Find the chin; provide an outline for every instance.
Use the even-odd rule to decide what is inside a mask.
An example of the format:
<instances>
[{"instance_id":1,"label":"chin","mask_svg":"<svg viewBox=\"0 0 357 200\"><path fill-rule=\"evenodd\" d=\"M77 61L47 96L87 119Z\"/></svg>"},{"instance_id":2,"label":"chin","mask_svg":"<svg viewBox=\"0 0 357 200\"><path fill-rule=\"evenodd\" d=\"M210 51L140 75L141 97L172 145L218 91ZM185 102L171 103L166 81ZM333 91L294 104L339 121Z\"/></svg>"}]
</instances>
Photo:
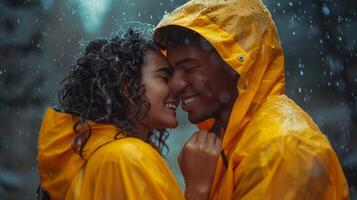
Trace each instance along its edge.
<instances>
[{"instance_id":1,"label":"chin","mask_svg":"<svg viewBox=\"0 0 357 200\"><path fill-rule=\"evenodd\" d=\"M188 117L188 119L191 123L196 124L200 123L200 122L204 121L204 119L202 120L199 118L195 116L193 116L189 114Z\"/></svg>"},{"instance_id":2,"label":"chin","mask_svg":"<svg viewBox=\"0 0 357 200\"><path fill-rule=\"evenodd\" d=\"M178 126L178 122L176 118L170 119L172 117L168 118L170 117L166 118L166 119L162 121L161 126L161 128L176 128Z\"/></svg>"},{"instance_id":3,"label":"chin","mask_svg":"<svg viewBox=\"0 0 357 200\"><path fill-rule=\"evenodd\" d=\"M176 128L178 125L178 121L176 120L177 121L173 121L169 123L168 123L166 128Z\"/></svg>"},{"instance_id":4,"label":"chin","mask_svg":"<svg viewBox=\"0 0 357 200\"><path fill-rule=\"evenodd\" d=\"M190 113L188 113L188 119L191 123L196 124L200 123L210 118L212 118L207 115L199 114L195 114L192 112Z\"/></svg>"}]
</instances>

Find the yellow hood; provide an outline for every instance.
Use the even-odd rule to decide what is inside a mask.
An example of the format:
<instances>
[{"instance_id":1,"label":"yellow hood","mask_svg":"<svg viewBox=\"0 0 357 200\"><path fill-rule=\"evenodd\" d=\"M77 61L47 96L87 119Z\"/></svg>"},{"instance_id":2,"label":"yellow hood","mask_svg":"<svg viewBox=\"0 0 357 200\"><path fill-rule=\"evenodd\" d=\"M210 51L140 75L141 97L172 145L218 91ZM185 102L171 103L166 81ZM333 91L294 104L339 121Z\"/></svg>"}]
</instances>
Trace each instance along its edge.
<instances>
[{"instance_id":1,"label":"yellow hood","mask_svg":"<svg viewBox=\"0 0 357 200\"><path fill-rule=\"evenodd\" d=\"M78 154L74 152L71 145L75 138L76 134L73 129L73 126L78 119L72 115L65 113L58 112L50 108L46 112L41 126L39 139L38 150L39 173L41 185L50 195L54 199L63 199L74 177L86 162L97 149L103 145L115 140L114 139L119 130L115 126L109 125L97 124L93 122L89 122L91 129L91 136L83 150L83 160Z\"/></svg>"},{"instance_id":2,"label":"yellow hood","mask_svg":"<svg viewBox=\"0 0 357 200\"><path fill-rule=\"evenodd\" d=\"M192 0L183 5L164 17L155 30L154 39L161 47L166 47L166 42L164 39L165 29L169 26L178 26L193 30L198 33L211 43L226 63L241 76L237 84L237 88L239 95L233 107L230 120L227 127L225 135L223 139L223 149L228 150L234 142L238 139L239 133L246 124L250 121L251 117L262 103L271 95L278 95L284 93L285 87L284 55L275 25L269 12L260 0L219 0L215 1L207 0Z\"/></svg>"}]
</instances>

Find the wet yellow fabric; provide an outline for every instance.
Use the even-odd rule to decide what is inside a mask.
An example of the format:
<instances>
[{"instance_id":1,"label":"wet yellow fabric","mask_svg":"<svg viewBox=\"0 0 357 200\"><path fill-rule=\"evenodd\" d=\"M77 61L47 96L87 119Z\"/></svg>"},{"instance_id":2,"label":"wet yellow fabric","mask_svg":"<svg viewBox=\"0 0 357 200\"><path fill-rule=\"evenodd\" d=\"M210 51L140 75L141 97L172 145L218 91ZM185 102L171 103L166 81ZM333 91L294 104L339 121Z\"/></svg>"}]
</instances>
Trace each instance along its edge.
<instances>
[{"instance_id":1,"label":"wet yellow fabric","mask_svg":"<svg viewBox=\"0 0 357 200\"><path fill-rule=\"evenodd\" d=\"M48 109L44 117L41 127L39 139L38 153L39 171L41 184L44 189L49 193L52 200L66 199L67 200L86 200L121 199L125 200L150 199L155 200L159 199L178 200L184 199L183 195L174 177L160 154L149 144L137 138L127 137L122 134L114 138L119 131L114 125L97 124L89 121L92 132L92 134L83 151L83 159L77 154L73 150L71 146L76 134L73 130L73 126L77 118L69 114L58 112L52 109Z\"/></svg>"},{"instance_id":2,"label":"wet yellow fabric","mask_svg":"<svg viewBox=\"0 0 357 200\"><path fill-rule=\"evenodd\" d=\"M223 137L222 147L228 159L228 166L226 170L221 159L219 157L213 184L211 190L210 199L224 200L233 199L247 200L260 199L272 200L305 199L312 199L337 200L348 199L348 186L337 157L328 140L305 112L284 94L285 86L284 55L275 25L269 12L260 0L191 0L164 17L156 28L154 36L155 41L162 47L167 46L166 35L169 26L178 26L193 30L198 33L211 43L226 63L241 76L237 84L239 95L234 104L228 124ZM215 121L209 120L199 125L200 128L208 127Z\"/></svg>"}]
</instances>

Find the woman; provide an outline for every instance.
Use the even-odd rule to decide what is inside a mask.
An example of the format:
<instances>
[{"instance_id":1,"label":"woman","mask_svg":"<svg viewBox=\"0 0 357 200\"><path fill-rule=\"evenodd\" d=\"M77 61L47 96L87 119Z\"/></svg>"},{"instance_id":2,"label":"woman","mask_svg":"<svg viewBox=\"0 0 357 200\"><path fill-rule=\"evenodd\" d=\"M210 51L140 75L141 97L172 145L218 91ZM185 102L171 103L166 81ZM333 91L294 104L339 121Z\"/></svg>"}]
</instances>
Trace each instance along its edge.
<instances>
[{"instance_id":1,"label":"woman","mask_svg":"<svg viewBox=\"0 0 357 200\"><path fill-rule=\"evenodd\" d=\"M166 128L175 128L178 124L176 117L176 111L179 101L170 95L168 84L172 72L161 52L150 41L146 41L143 36L130 29L123 37L115 37L109 40L94 40L88 45L83 56L79 58L68 75L61 84L59 95L60 109L56 110L49 108L44 117L40 132L38 153L39 169L41 181L41 188L48 194L47 198L54 200L61 199L185 199L175 179L160 154L167 147L165 141L168 135ZM194 177L190 181L198 190L191 189L192 193L199 192L200 184L210 184L213 174L201 173L201 179L196 183ZM40 198L46 197L41 191ZM210 159L215 161L215 154ZM192 194L193 197L201 195ZM216 145L221 141L217 140Z\"/></svg>"}]
</instances>

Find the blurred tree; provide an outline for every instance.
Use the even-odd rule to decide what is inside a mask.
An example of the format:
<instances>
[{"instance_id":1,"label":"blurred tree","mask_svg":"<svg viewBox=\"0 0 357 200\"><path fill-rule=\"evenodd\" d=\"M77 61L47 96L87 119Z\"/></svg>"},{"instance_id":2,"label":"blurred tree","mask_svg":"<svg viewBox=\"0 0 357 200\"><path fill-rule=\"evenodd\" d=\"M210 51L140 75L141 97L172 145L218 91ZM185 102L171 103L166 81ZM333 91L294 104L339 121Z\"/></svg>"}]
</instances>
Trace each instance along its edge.
<instances>
[{"instance_id":1,"label":"blurred tree","mask_svg":"<svg viewBox=\"0 0 357 200\"><path fill-rule=\"evenodd\" d=\"M338 134L347 134L349 139L344 141L348 144L346 144L346 149L343 153L345 158L351 157L355 157L357 150L353 148L357 146L357 66L357 54L355 44L356 36L351 37L349 31L352 28L349 22L357 20L357 1L341 1L317 0L316 5L318 16L318 23L321 35L320 36L323 43L323 50L325 55L330 55L334 58L335 62L338 66L334 66L341 69L338 73L334 75L335 82L342 78L344 84L344 88L342 92L345 96L348 105L350 109L350 121L348 129L346 132L341 132ZM351 163L344 163L344 170L347 178L350 185L356 188L357 186L357 157Z\"/></svg>"},{"instance_id":2,"label":"blurred tree","mask_svg":"<svg viewBox=\"0 0 357 200\"><path fill-rule=\"evenodd\" d=\"M45 80L45 71L37 60L41 59L42 51L41 45L43 34L43 30L46 24L44 20L49 10L47 6L44 10L44 1L36 0L6 0L0 2L0 109L0 154L2 155L0 159L0 191L15 191L24 185L25 177L17 173L22 172L28 174L27 170L33 170L34 167L22 170L24 163L33 163L36 151L31 151L38 138L31 136L30 131L37 128L38 124L33 122L39 118L38 114L30 111L42 105L47 98L43 91ZM3 193L0 192L0 199L10 198L12 196L1 196ZM16 196L16 192L12 193Z\"/></svg>"}]
</instances>

